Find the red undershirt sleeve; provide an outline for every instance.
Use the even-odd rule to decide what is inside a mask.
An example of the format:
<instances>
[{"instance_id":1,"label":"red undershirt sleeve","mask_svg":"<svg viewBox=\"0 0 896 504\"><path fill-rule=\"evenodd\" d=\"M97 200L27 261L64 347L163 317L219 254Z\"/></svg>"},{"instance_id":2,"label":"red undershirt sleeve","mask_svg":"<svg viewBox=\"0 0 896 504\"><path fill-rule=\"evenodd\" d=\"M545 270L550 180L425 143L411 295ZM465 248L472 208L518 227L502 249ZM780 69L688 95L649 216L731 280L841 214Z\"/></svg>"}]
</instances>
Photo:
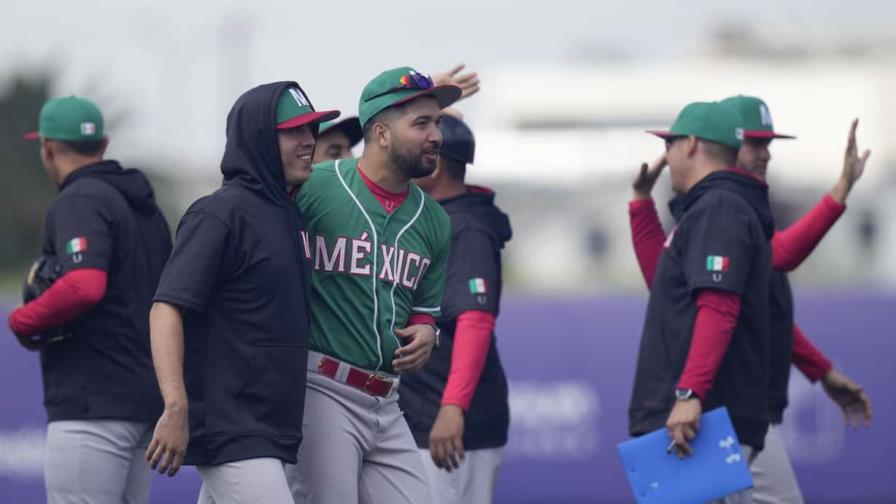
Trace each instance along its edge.
<instances>
[{"instance_id":1,"label":"red undershirt sleeve","mask_svg":"<svg viewBox=\"0 0 896 504\"><path fill-rule=\"evenodd\" d=\"M713 385L715 377L730 343L740 312L740 295L729 292L703 288L699 293L697 300L697 313L690 347L684 370L679 380L678 387L692 390L701 400L705 399Z\"/></svg>"},{"instance_id":2,"label":"red undershirt sleeve","mask_svg":"<svg viewBox=\"0 0 896 504\"><path fill-rule=\"evenodd\" d=\"M33 301L13 311L9 317L10 328L17 334L23 336L31 336L68 323L81 316L100 302L105 295L108 277L104 270L84 268L70 271L62 276L42 295Z\"/></svg>"},{"instance_id":3,"label":"red undershirt sleeve","mask_svg":"<svg viewBox=\"0 0 896 504\"><path fill-rule=\"evenodd\" d=\"M775 233L772 240L773 269L783 271L791 271L798 267L810 254L846 209L846 206L836 202L830 194L826 194L812 209L786 229Z\"/></svg>"},{"instance_id":4,"label":"red undershirt sleeve","mask_svg":"<svg viewBox=\"0 0 896 504\"><path fill-rule=\"evenodd\" d=\"M469 408L487 358L489 347L495 324L495 316L491 313L483 311L473 310L462 312L457 319L452 352L451 366L441 404L446 405L451 404L459 406L465 411Z\"/></svg>"},{"instance_id":5,"label":"red undershirt sleeve","mask_svg":"<svg viewBox=\"0 0 896 504\"><path fill-rule=\"evenodd\" d=\"M425 324L431 325L434 327L436 326L436 322L433 316L429 314L421 313L414 313L409 316L406 326Z\"/></svg>"},{"instance_id":6,"label":"red undershirt sleeve","mask_svg":"<svg viewBox=\"0 0 896 504\"><path fill-rule=\"evenodd\" d=\"M634 200L629 202L629 214L633 245L640 268L648 289L652 287L652 281L662 252L666 237L658 216L653 199L646 200Z\"/></svg>"},{"instance_id":7,"label":"red undershirt sleeve","mask_svg":"<svg viewBox=\"0 0 896 504\"><path fill-rule=\"evenodd\" d=\"M833 367L832 363L816 348L796 324L794 324L793 329L792 363L813 383L823 378Z\"/></svg>"}]
</instances>

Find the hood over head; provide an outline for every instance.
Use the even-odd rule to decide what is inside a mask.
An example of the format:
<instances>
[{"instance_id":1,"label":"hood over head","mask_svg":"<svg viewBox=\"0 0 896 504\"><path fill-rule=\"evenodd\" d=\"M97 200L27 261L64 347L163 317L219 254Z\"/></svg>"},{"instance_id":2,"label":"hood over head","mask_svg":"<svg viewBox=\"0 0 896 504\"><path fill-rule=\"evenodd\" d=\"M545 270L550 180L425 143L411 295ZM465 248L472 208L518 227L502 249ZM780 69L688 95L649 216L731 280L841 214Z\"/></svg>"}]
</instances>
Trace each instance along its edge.
<instances>
[{"instance_id":1,"label":"hood over head","mask_svg":"<svg viewBox=\"0 0 896 504\"><path fill-rule=\"evenodd\" d=\"M291 87L300 88L296 82L282 81L257 86L245 92L237 99L227 117L225 149L221 164L221 171L224 177L224 185L239 185L249 189L275 202L285 203L289 201L277 137L276 122L276 111L279 99L284 90Z\"/></svg>"}]
</instances>

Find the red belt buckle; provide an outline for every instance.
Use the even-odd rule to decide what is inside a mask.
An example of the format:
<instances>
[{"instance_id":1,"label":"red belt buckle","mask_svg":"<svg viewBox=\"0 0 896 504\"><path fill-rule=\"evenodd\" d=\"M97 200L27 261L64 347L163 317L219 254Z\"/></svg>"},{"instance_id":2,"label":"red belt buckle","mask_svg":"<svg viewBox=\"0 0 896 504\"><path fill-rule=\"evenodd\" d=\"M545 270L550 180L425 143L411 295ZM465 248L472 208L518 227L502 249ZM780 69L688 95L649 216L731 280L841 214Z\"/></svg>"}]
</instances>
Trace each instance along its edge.
<instances>
[{"instance_id":1,"label":"red belt buckle","mask_svg":"<svg viewBox=\"0 0 896 504\"><path fill-rule=\"evenodd\" d=\"M375 374L369 374L362 388L362 391L368 394L386 398L391 391L393 383L389 380L380 377ZM374 390L369 387L373 384L378 385L388 385L387 390Z\"/></svg>"},{"instance_id":2,"label":"red belt buckle","mask_svg":"<svg viewBox=\"0 0 896 504\"><path fill-rule=\"evenodd\" d=\"M364 384L361 389L364 392L373 395L378 395L368 389L369 386L376 377L376 375L374 374L369 374Z\"/></svg>"}]
</instances>

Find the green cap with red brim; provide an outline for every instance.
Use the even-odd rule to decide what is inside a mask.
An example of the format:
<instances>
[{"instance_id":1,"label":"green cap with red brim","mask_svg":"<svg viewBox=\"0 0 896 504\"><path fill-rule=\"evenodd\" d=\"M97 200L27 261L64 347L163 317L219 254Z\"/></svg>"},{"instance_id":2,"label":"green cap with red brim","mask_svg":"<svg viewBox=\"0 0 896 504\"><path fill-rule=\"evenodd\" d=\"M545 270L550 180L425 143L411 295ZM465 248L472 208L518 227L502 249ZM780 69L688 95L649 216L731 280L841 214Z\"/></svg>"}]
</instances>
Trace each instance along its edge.
<instances>
[{"instance_id":1,"label":"green cap with red brim","mask_svg":"<svg viewBox=\"0 0 896 504\"><path fill-rule=\"evenodd\" d=\"M359 118L362 128L374 116L387 108L403 104L423 96L431 96L435 98L440 109L448 106L455 102L461 97L462 91L460 87L453 85L434 85L431 78L418 72L410 67L400 67L382 72L367 84L363 90L359 104Z\"/></svg>"},{"instance_id":2,"label":"green cap with red brim","mask_svg":"<svg viewBox=\"0 0 896 504\"><path fill-rule=\"evenodd\" d=\"M772 119L768 108L765 102L759 98L750 96L738 95L723 100L719 102L734 109L741 115L745 138L766 139L780 138L781 139L794 139L794 136L781 134L774 131Z\"/></svg>"},{"instance_id":3,"label":"green cap with red brim","mask_svg":"<svg viewBox=\"0 0 896 504\"><path fill-rule=\"evenodd\" d=\"M316 124L337 118L340 114L338 110L315 111L310 101L301 89L297 87L288 87L281 95L278 101L276 112L276 129L280 130L294 128L309 124Z\"/></svg>"},{"instance_id":4,"label":"green cap with red brim","mask_svg":"<svg viewBox=\"0 0 896 504\"><path fill-rule=\"evenodd\" d=\"M363 130L358 116L352 116L339 121L330 121L320 124L319 131L319 137L325 134L329 131L340 131L349 139L350 147L357 145L363 138Z\"/></svg>"},{"instance_id":5,"label":"green cap with red brim","mask_svg":"<svg viewBox=\"0 0 896 504\"><path fill-rule=\"evenodd\" d=\"M696 102L688 105L683 108L668 131L647 131L650 133L665 139L671 139L689 136L739 149L743 138L743 131L739 114L732 108L717 102Z\"/></svg>"},{"instance_id":6,"label":"green cap with red brim","mask_svg":"<svg viewBox=\"0 0 896 504\"><path fill-rule=\"evenodd\" d=\"M52 99L45 103L41 109L38 124L38 131L26 133L23 138L30 140L41 138L74 142L89 142L102 140L104 136L104 121L100 109L91 101L85 98L73 96Z\"/></svg>"}]
</instances>

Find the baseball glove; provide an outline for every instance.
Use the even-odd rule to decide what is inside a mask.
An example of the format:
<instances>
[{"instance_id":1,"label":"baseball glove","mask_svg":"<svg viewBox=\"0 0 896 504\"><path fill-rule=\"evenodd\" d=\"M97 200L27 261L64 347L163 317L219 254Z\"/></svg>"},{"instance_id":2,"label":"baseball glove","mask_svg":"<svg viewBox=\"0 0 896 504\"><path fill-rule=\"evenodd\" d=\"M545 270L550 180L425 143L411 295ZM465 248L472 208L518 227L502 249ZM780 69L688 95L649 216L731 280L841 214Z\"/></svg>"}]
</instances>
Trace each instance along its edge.
<instances>
[{"instance_id":1,"label":"baseball glove","mask_svg":"<svg viewBox=\"0 0 896 504\"><path fill-rule=\"evenodd\" d=\"M40 256L32 265L24 282L22 294L23 303L27 303L36 299L46 291L60 276L60 267L53 257ZM32 349L39 349L56 342L64 340L71 336L71 331L69 327L64 326L50 329L41 333L25 338L21 338L23 344Z\"/></svg>"}]
</instances>

